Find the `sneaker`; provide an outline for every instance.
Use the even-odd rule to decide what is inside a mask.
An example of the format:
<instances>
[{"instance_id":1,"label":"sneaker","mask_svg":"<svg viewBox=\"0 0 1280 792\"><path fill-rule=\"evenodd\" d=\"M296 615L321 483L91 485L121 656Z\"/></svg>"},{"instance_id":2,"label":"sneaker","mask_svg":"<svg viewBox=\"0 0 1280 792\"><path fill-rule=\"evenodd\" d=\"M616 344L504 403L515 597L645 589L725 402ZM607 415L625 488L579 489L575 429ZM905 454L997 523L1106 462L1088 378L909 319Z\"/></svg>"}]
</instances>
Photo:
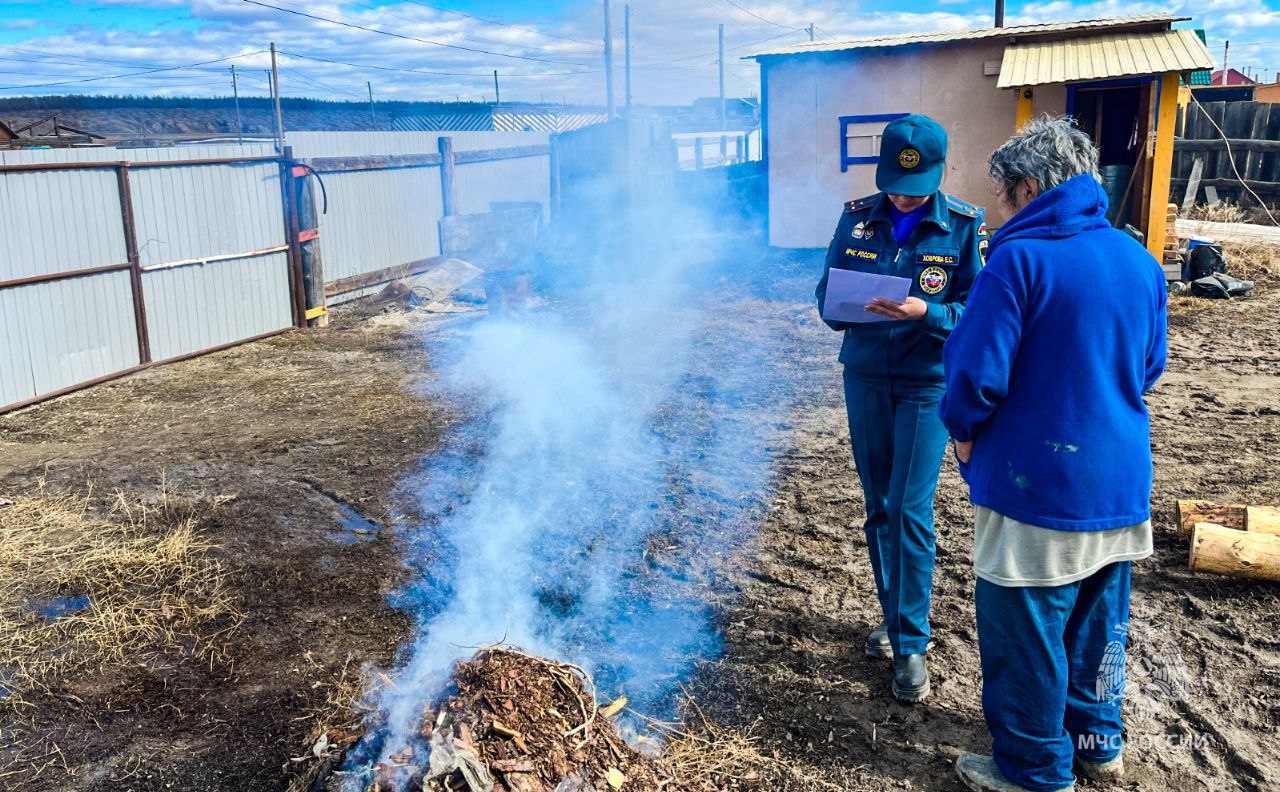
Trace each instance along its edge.
<instances>
[{"instance_id":1,"label":"sneaker","mask_svg":"<svg viewBox=\"0 0 1280 792\"><path fill-rule=\"evenodd\" d=\"M996 765L992 757L963 752L956 762L957 776L967 788L976 792L1031 792L1024 787L1017 785L1005 778ZM1075 788L1074 783L1055 791L1059 792L1073 792Z\"/></svg>"}]
</instances>

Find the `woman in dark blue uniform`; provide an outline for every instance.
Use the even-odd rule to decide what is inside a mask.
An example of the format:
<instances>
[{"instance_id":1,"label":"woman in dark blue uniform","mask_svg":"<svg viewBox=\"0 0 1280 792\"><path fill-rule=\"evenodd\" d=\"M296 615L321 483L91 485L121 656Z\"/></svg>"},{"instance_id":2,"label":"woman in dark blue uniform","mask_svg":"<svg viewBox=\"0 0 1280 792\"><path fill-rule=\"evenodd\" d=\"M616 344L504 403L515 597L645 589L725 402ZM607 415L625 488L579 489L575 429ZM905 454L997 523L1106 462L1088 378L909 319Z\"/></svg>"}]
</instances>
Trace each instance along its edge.
<instances>
[{"instance_id":1,"label":"woman in dark blue uniform","mask_svg":"<svg viewBox=\"0 0 1280 792\"><path fill-rule=\"evenodd\" d=\"M867 514L865 530L883 621L866 639L867 655L893 658L892 692L900 701L921 702L931 691L924 654L930 638L928 622L935 555L933 499L948 434L937 413L943 389L942 346L961 314L973 279L981 269L987 238L982 210L940 191L948 140L943 126L924 116L912 115L891 122L884 131L876 179L879 194L847 203L827 253L824 274L816 289L819 310L823 310L830 269L835 268L910 278L910 295L901 303L877 297L865 310L886 321L850 323L823 318L827 325L844 334L839 360L843 363L847 413L854 458L865 497Z\"/></svg>"}]
</instances>

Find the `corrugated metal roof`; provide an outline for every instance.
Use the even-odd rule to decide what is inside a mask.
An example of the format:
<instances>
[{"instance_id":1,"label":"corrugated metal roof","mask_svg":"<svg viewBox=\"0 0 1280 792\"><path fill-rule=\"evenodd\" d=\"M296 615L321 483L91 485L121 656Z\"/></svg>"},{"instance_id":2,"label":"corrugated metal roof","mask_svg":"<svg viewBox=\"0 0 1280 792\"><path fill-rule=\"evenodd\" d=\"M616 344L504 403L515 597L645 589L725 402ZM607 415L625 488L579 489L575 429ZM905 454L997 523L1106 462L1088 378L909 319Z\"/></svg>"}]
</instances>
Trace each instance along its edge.
<instances>
[{"instance_id":1,"label":"corrugated metal roof","mask_svg":"<svg viewBox=\"0 0 1280 792\"><path fill-rule=\"evenodd\" d=\"M919 44L944 43L992 38L1008 38L1047 35L1104 28L1166 24L1189 20L1189 17L1177 17L1166 14L1157 14L1070 21L1049 22L1007 27L954 30L818 41L768 50L743 57L749 59L773 56L838 51L867 48L883 48Z\"/></svg>"},{"instance_id":2,"label":"corrugated metal roof","mask_svg":"<svg viewBox=\"0 0 1280 792\"><path fill-rule=\"evenodd\" d=\"M1010 45L1005 50L997 87L1006 88L1188 71L1212 67L1213 59L1193 29L1152 32L1111 34L1070 39Z\"/></svg>"}]
</instances>

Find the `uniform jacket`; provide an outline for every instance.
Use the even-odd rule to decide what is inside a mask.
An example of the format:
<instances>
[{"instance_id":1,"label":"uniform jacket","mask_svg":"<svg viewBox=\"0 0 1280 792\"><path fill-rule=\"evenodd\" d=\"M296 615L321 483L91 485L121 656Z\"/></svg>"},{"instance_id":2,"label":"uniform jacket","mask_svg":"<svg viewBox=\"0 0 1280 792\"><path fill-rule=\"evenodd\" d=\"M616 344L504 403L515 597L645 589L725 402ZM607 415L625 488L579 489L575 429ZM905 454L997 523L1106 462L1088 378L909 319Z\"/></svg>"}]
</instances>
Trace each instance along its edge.
<instances>
[{"instance_id":1,"label":"uniform jacket","mask_svg":"<svg viewBox=\"0 0 1280 792\"><path fill-rule=\"evenodd\" d=\"M975 442L970 462L960 468L970 484L972 501L1024 523L1058 530L1104 530L1140 524L1149 518L1153 471L1149 419L1143 396L1165 369L1167 295L1163 272L1148 250L1107 222L1107 197L1094 177L1081 174L1038 196L1002 227L992 240L990 263L974 284L967 313L945 345L946 391L941 403L941 417L954 439Z\"/></svg>"},{"instance_id":2,"label":"uniform jacket","mask_svg":"<svg viewBox=\"0 0 1280 792\"><path fill-rule=\"evenodd\" d=\"M940 386L943 379L942 351L944 342L962 314L972 282L981 270L987 241L984 210L939 191L930 199L930 210L901 248L893 237L889 199L881 193L847 203L827 252L824 272L815 292L821 314L831 267L911 278L910 294L928 303L926 317L917 321L891 321L857 324L824 320L830 328L844 333L839 359L856 378L871 383Z\"/></svg>"}]
</instances>

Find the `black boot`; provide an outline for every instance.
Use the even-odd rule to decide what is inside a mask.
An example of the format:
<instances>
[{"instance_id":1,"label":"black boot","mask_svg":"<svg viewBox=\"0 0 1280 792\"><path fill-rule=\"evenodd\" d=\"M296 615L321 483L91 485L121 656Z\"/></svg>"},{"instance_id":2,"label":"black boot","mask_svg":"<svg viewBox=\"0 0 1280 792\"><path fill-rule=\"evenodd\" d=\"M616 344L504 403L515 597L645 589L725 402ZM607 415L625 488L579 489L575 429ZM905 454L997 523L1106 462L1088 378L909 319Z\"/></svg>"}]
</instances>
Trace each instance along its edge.
<instances>
[{"instance_id":1,"label":"black boot","mask_svg":"<svg viewBox=\"0 0 1280 792\"><path fill-rule=\"evenodd\" d=\"M867 657L882 658L893 658L893 651L887 631L887 624L883 621L868 636L865 643L865 653Z\"/></svg>"},{"instance_id":2,"label":"black boot","mask_svg":"<svg viewBox=\"0 0 1280 792\"><path fill-rule=\"evenodd\" d=\"M930 694L930 682L924 653L918 654L906 654L895 657L892 685L892 692L899 701L907 703L916 703L925 699Z\"/></svg>"}]
</instances>

